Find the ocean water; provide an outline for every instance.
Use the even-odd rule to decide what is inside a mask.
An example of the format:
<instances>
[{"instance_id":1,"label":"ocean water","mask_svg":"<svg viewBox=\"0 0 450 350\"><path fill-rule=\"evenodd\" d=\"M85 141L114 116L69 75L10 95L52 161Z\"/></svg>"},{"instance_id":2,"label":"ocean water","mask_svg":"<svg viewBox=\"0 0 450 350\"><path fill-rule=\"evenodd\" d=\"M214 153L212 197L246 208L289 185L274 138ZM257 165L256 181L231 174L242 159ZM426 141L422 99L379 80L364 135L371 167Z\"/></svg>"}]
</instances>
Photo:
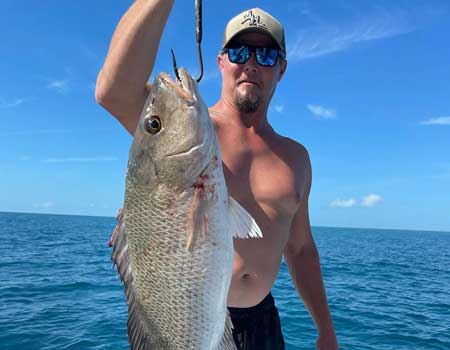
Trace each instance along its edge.
<instances>
[{"instance_id":1,"label":"ocean water","mask_svg":"<svg viewBox=\"0 0 450 350\"><path fill-rule=\"evenodd\" d=\"M106 244L115 223L114 218L0 213L0 350L103 349L128 349L126 330L127 310L122 286L110 262L110 249ZM450 233L432 232L330 228L314 227L313 231L320 254L328 297L341 349L450 350ZM316 331L312 321L292 286L286 267L283 265L273 290L280 313L288 350L315 349Z\"/></svg>"}]
</instances>

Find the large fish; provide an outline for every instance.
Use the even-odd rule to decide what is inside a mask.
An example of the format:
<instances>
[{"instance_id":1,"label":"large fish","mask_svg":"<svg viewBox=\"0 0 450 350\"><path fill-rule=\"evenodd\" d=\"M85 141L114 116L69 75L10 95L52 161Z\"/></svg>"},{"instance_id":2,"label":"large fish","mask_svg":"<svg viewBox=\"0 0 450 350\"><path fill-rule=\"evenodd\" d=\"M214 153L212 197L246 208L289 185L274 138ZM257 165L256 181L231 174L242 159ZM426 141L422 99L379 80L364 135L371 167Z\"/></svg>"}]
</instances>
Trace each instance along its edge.
<instances>
[{"instance_id":1,"label":"large fish","mask_svg":"<svg viewBox=\"0 0 450 350\"><path fill-rule=\"evenodd\" d=\"M245 209L229 196L224 179L220 149L208 111L199 93L197 84L185 70L180 69L180 82L173 82L166 73L161 73L155 80L141 116L130 151L126 181L126 189L124 205L116 231L112 238L114 262L124 283L128 307L128 336L132 349L178 350L216 350L235 349L226 304L232 271L233 249L232 237L261 237L261 232L254 220Z\"/></svg>"}]
</instances>

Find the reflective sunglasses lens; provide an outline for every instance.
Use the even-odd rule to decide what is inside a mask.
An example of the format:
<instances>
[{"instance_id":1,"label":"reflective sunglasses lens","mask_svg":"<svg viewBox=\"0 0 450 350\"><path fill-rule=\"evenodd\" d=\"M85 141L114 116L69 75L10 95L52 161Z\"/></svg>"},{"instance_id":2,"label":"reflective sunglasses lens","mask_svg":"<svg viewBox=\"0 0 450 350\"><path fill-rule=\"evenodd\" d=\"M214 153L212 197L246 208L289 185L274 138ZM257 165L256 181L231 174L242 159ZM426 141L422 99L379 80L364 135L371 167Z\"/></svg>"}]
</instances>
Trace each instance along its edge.
<instances>
[{"instance_id":1,"label":"reflective sunglasses lens","mask_svg":"<svg viewBox=\"0 0 450 350\"><path fill-rule=\"evenodd\" d=\"M250 51L248 47L246 46L240 46L242 47L234 48L228 48L228 54L229 60L233 63L246 63L250 56Z\"/></svg>"},{"instance_id":2,"label":"reflective sunglasses lens","mask_svg":"<svg viewBox=\"0 0 450 350\"><path fill-rule=\"evenodd\" d=\"M278 51L277 49L269 48L257 48L256 51L256 57L257 63L263 66L274 66L277 60L278 55Z\"/></svg>"}]
</instances>

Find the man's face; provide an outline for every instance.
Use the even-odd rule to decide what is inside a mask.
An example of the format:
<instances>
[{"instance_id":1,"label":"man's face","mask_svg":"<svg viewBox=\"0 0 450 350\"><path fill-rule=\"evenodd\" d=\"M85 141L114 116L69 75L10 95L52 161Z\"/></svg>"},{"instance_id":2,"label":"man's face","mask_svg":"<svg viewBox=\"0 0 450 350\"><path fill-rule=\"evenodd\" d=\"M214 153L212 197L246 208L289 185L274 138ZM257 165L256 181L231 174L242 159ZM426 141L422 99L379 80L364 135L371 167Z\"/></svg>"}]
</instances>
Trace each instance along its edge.
<instances>
[{"instance_id":1,"label":"man's face","mask_svg":"<svg viewBox=\"0 0 450 350\"><path fill-rule=\"evenodd\" d=\"M282 77L285 71L287 62L279 57L274 67L268 67L259 65L256 61L254 51L248 61L242 64L234 63L230 62L227 53L218 56L218 64L222 74L223 80L223 84L222 88L226 98L232 98L233 103L241 112L248 113L254 113L262 110L267 107L274 92L278 82ZM275 43L269 36L258 33L247 33L233 39L233 44L247 44L252 46L267 47L276 47Z\"/></svg>"}]
</instances>

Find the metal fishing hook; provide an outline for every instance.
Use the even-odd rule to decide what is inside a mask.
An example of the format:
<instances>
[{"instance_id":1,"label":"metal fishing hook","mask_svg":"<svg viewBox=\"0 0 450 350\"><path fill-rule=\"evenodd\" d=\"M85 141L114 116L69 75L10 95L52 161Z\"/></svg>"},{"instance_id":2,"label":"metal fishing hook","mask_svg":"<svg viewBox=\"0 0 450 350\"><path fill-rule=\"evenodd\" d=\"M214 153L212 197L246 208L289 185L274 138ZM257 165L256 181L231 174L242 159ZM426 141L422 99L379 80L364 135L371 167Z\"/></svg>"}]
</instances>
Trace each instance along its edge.
<instances>
[{"instance_id":1,"label":"metal fishing hook","mask_svg":"<svg viewBox=\"0 0 450 350\"><path fill-rule=\"evenodd\" d=\"M172 58L173 66L176 78L177 78L177 81L181 82L181 77L180 79L179 72L177 66L175 55L173 49L171 49Z\"/></svg>"},{"instance_id":2,"label":"metal fishing hook","mask_svg":"<svg viewBox=\"0 0 450 350\"><path fill-rule=\"evenodd\" d=\"M199 76L196 80L198 84L203 76L203 62L201 49L202 33L202 0L195 0L196 26L196 36L197 50L199 59L200 71ZM171 50L172 58L174 71L178 81L181 81L178 70L174 52L172 48Z\"/></svg>"},{"instance_id":3,"label":"metal fishing hook","mask_svg":"<svg viewBox=\"0 0 450 350\"><path fill-rule=\"evenodd\" d=\"M202 1L200 0L196 0L195 2L196 16L196 34L197 50L199 59L200 69L200 73L198 78L196 79L197 83L199 83L203 76L203 62L201 49L202 33Z\"/></svg>"}]
</instances>

